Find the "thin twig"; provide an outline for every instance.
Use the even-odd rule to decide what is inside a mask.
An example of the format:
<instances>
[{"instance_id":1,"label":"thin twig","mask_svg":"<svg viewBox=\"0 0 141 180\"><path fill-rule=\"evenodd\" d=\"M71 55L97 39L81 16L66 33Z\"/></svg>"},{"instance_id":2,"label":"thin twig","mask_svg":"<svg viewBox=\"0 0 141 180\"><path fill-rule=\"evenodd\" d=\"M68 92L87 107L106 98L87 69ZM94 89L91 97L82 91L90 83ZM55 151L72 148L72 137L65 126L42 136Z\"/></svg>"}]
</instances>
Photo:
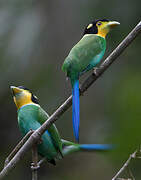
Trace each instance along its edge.
<instances>
[{"instance_id":1,"label":"thin twig","mask_svg":"<svg viewBox=\"0 0 141 180\"><path fill-rule=\"evenodd\" d=\"M32 173L32 180L37 180L38 178L38 173L37 175L38 172L37 171L39 167L38 164L38 157L37 144L33 144L32 149L32 163L31 167Z\"/></svg>"},{"instance_id":2,"label":"thin twig","mask_svg":"<svg viewBox=\"0 0 141 180\"><path fill-rule=\"evenodd\" d=\"M30 130L22 139L16 146L6 159L4 164L4 168L14 156L19 150L27 140L33 132L33 130Z\"/></svg>"},{"instance_id":3,"label":"thin twig","mask_svg":"<svg viewBox=\"0 0 141 180\"><path fill-rule=\"evenodd\" d=\"M45 157L43 158L38 162L38 166L40 166L43 162L47 161L47 158Z\"/></svg>"},{"instance_id":4,"label":"thin twig","mask_svg":"<svg viewBox=\"0 0 141 180\"><path fill-rule=\"evenodd\" d=\"M32 134L23 146L17 153L15 156L9 163L0 173L0 179L1 179L9 173L11 169L13 169L17 163L32 146L35 143L39 140L41 136L46 130L48 128L71 106L72 102L72 96L70 96L57 110L53 113L43 125ZM130 45L133 40L138 36L141 31L141 22L139 22L135 28L132 31L120 44L106 59L96 71L96 76L94 73L89 76L84 82L82 85L80 90L81 94L85 92L94 82L99 76L100 78L101 74L105 72L105 71L116 59L125 49L126 47Z\"/></svg>"},{"instance_id":5,"label":"thin twig","mask_svg":"<svg viewBox=\"0 0 141 180\"><path fill-rule=\"evenodd\" d=\"M118 178L119 180L118 176L128 167L131 160L135 158L136 158L136 154L138 153L137 149L134 153L130 154L130 155L128 159L124 164L120 170L118 172L112 179L112 180L116 180Z\"/></svg>"},{"instance_id":6,"label":"thin twig","mask_svg":"<svg viewBox=\"0 0 141 180\"><path fill-rule=\"evenodd\" d=\"M128 167L127 169L128 173L132 180L135 180L135 177L134 177L132 172L130 168Z\"/></svg>"},{"instance_id":7,"label":"thin twig","mask_svg":"<svg viewBox=\"0 0 141 180\"><path fill-rule=\"evenodd\" d=\"M117 180L133 180L131 179L127 178L129 179L121 178L117 178Z\"/></svg>"}]
</instances>

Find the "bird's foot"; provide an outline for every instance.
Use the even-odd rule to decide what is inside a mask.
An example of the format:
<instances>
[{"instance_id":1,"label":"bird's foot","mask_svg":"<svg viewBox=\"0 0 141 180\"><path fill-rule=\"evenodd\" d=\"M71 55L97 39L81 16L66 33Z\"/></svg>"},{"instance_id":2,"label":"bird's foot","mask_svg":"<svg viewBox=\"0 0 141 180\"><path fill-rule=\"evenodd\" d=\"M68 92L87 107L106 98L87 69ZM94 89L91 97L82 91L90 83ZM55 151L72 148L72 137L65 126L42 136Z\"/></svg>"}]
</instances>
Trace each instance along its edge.
<instances>
[{"instance_id":1,"label":"bird's foot","mask_svg":"<svg viewBox=\"0 0 141 180\"><path fill-rule=\"evenodd\" d=\"M70 80L68 79L70 78L66 76L66 81Z\"/></svg>"},{"instance_id":2,"label":"bird's foot","mask_svg":"<svg viewBox=\"0 0 141 180\"><path fill-rule=\"evenodd\" d=\"M32 162L31 165L31 170L34 171L39 169L40 167L39 163L38 162L35 166L35 163Z\"/></svg>"},{"instance_id":3,"label":"bird's foot","mask_svg":"<svg viewBox=\"0 0 141 180\"><path fill-rule=\"evenodd\" d=\"M30 128L30 132L34 133L35 130L31 129Z\"/></svg>"},{"instance_id":4,"label":"bird's foot","mask_svg":"<svg viewBox=\"0 0 141 180\"><path fill-rule=\"evenodd\" d=\"M38 142L38 144L41 144L43 141L41 137Z\"/></svg>"},{"instance_id":5,"label":"bird's foot","mask_svg":"<svg viewBox=\"0 0 141 180\"><path fill-rule=\"evenodd\" d=\"M98 72L96 71L100 68L95 67L94 69L93 67L93 74L96 76L98 76Z\"/></svg>"}]
</instances>

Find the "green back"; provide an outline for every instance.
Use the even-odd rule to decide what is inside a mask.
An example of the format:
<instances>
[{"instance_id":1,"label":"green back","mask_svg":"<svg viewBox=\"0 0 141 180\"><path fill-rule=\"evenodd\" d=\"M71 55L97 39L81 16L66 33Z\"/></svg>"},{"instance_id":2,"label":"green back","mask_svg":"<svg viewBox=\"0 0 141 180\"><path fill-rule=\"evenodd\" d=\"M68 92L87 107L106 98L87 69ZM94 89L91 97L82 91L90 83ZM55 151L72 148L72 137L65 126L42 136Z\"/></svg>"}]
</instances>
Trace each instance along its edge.
<instances>
[{"instance_id":1,"label":"green back","mask_svg":"<svg viewBox=\"0 0 141 180\"><path fill-rule=\"evenodd\" d=\"M31 129L34 130L38 129L46 118L47 121L48 116L45 111L42 110L40 106L38 106L30 104L31 105L26 105L19 109L18 112L18 122L20 130L23 136ZM43 156L43 157L47 157L48 160L51 160L58 156L58 149L56 147L52 137L48 130L42 136L42 143L38 145L38 150L39 154ZM44 116L44 120L43 119ZM41 121L42 123L40 123Z\"/></svg>"},{"instance_id":2,"label":"green back","mask_svg":"<svg viewBox=\"0 0 141 180\"><path fill-rule=\"evenodd\" d=\"M55 147L56 147L60 154L62 155L62 143L60 135L55 125L56 124L52 124L48 129L48 131L51 137ZM41 108L39 108L39 117L38 119L39 123L43 124L49 117L49 115Z\"/></svg>"},{"instance_id":3,"label":"green back","mask_svg":"<svg viewBox=\"0 0 141 180\"><path fill-rule=\"evenodd\" d=\"M88 35L84 35L82 39L72 48L69 54L65 60L63 66L62 65L62 70L67 73L67 74L71 79L75 79L78 78L79 74L84 71L87 67L87 66L91 64L94 66L95 66L99 63L101 59L104 54L106 47L106 42L105 38L98 36L94 34L90 34Z\"/></svg>"}]
</instances>

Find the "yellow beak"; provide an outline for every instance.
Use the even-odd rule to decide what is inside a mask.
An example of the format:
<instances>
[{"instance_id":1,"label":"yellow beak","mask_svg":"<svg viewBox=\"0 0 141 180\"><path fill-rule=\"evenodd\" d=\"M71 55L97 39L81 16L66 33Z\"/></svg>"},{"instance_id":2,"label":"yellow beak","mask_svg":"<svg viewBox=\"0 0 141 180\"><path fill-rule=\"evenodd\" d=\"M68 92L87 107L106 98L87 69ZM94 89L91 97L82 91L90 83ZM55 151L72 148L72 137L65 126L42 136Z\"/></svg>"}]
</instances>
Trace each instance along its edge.
<instances>
[{"instance_id":1,"label":"yellow beak","mask_svg":"<svg viewBox=\"0 0 141 180\"><path fill-rule=\"evenodd\" d=\"M16 95L18 93L22 92L22 89L19 88L15 86L10 86L11 89L14 95Z\"/></svg>"},{"instance_id":2,"label":"yellow beak","mask_svg":"<svg viewBox=\"0 0 141 180\"><path fill-rule=\"evenodd\" d=\"M116 21L109 21L107 24L107 25L110 29L119 25L120 25L120 23Z\"/></svg>"}]
</instances>

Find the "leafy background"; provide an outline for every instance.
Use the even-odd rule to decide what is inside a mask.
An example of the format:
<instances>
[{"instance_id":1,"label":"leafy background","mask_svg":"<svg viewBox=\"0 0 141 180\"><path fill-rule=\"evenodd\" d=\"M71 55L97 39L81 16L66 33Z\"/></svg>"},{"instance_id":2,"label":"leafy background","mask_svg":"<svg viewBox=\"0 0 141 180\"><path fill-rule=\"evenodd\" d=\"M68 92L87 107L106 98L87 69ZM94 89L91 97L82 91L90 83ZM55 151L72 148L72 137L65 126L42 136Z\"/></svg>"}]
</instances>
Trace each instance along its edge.
<instances>
[{"instance_id":1,"label":"leafy background","mask_svg":"<svg viewBox=\"0 0 141 180\"><path fill-rule=\"evenodd\" d=\"M16 108L13 102L10 90L10 85L23 85L29 88L36 94L40 101L41 106L50 114L71 94L71 85L66 81L64 73L61 70L61 66L65 58L72 47L82 36L83 30L86 25L93 20L99 18L106 18L119 21L122 24L107 36L107 49L105 57L114 49L140 20L140 10L141 0L118 0L113 1L95 0L75 0L67 1L63 0L59 1L32 0L17 1L19 0L1 0L0 3L0 139L0 166L3 167L4 160L20 139L21 137L18 127ZM110 142L119 144L119 150L112 154L86 153L73 154L58 162L56 167L45 163L39 171L40 180L51 179L49 180L90 179L111 179L122 165L124 161L134 149L140 141L141 123L141 85L140 83L141 79L140 42L141 40L139 36L118 59L118 61L111 66L85 94L81 99L81 120L80 143L106 143ZM6 179L10 180L15 179L31 179L30 165L31 159L31 153L28 153L25 157L10 174ZM63 138L74 141L72 133L71 110L70 108L56 123L56 124ZM140 179L141 175L139 166L141 165L140 159L131 163L131 167L136 178ZM81 82L87 77L83 76Z\"/></svg>"}]
</instances>

